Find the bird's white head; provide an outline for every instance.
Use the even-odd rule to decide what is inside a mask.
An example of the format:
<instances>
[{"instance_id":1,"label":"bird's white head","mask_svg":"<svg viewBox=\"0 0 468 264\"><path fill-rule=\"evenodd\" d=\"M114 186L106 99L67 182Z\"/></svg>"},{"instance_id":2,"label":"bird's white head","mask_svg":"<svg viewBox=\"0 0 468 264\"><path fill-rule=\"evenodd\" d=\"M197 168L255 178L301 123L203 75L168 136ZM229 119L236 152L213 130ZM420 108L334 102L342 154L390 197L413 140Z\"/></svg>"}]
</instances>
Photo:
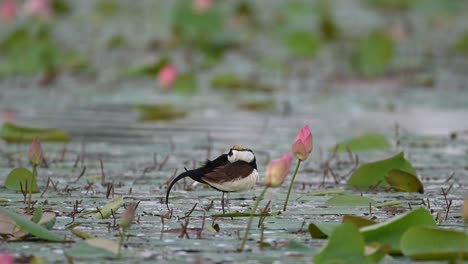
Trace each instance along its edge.
<instances>
[{"instance_id":1,"label":"bird's white head","mask_svg":"<svg viewBox=\"0 0 468 264\"><path fill-rule=\"evenodd\" d=\"M228 161L232 163L238 161L243 161L249 163L255 160L255 158L254 154L252 150L244 147L242 146L236 145L232 147L231 148L228 154Z\"/></svg>"}]
</instances>

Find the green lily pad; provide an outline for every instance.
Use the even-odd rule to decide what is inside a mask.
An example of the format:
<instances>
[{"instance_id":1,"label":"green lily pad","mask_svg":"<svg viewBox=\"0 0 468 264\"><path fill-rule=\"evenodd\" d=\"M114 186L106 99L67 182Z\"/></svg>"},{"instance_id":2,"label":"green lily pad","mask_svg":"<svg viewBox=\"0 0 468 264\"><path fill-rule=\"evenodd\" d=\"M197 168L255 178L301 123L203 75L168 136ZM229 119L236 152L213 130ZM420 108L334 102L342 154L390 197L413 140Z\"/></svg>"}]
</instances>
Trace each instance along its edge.
<instances>
[{"instance_id":1,"label":"green lily pad","mask_svg":"<svg viewBox=\"0 0 468 264\"><path fill-rule=\"evenodd\" d=\"M400 201L389 201L387 202L386 202L379 204L376 206L377 208L394 207L402 207L402 205Z\"/></svg>"},{"instance_id":2,"label":"green lily pad","mask_svg":"<svg viewBox=\"0 0 468 264\"><path fill-rule=\"evenodd\" d=\"M198 90L196 80L194 75L190 73L185 73L187 74L182 74L178 76L172 88L172 91L177 93L184 94L193 94Z\"/></svg>"},{"instance_id":3,"label":"green lily pad","mask_svg":"<svg viewBox=\"0 0 468 264\"><path fill-rule=\"evenodd\" d=\"M116 213L118 209L123 206L123 196L119 196L110 200L105 206L100 209L100 212L98 212L95 214L95 218L98 219L104 219L110 217L112 214L112 212Z\"/></svg>"},{"instance_id":4,"label":"green lily pad","mask_svg":"<svg viewBox=\"0 0 468 264\"><path fill-rule=\"evenodd\" d=\"M397 254L401 252L401 248L400 244L401 238L406 231L415 226L435 226L436 224L434 219L428 211L422 207L390 219L384 222L364 227L360 229L360 230L364 237L366 243L377 242L383 244L389 244L392 248L391 252Z\"/></svg>"},{"instance_id":5,"label":"green lily pad","mask_svg":"<svg viewBox=\"0 0 468 264\"><path fill-rule=\"evenodd\" d=\"M272 92L273 88L268 86L262 85L256 81L243 79L236 75L232 73L222 73L217 75L212 79L211 84L212 88L216 90L231 91L251 91L268 92Z\"/></svg>"},{"instance_id":6,"label":"green lily pad","mask_svg":"<svg viewBox=\"0 0 468 264\"><path fill-rule=\"evenodd\" d=\"M368 163L361 166L354 172L348 180L347 185L355 187L368 188L377 184L380 186L389 186L385 180L385 176L390 170L394 169L398 169L414 175L415 171L412 166L404 157L404 153L402 152L390 158L384 160Z\"/></svg>"},{"instance_id":7,"label":"green lily pad","mask_svg":"<svg viewBox=\"0 0 468 264\"><path fill-rule=\"evenodd\" d=\"M459 37L456 41L454 47L455 51L456 51L463 54L468 54L468 31L465 32L459 36Z\"/></svg>"},{"instance_id":8,"label":"green lily pad","mask_svg":"<svg viewBox=\"0 0 468 264\"><path fill-rule=\"evenodd\" d=\"M369 151L378 150L385 150L390 148L391 146L389 142L385 136L380 134L373 133L369 133L363 135L352 138L336 144L334 147L330 148L330 151L342 152L346 152L348 149L353 152Z\"/></svg>"},{"instance_id":9,"label":"green lily pad","mask_svg":"<svg viewBox=\"0 0 468 264\"><path fill-rule=\"evenodd\" d=\"M374 205L377 203L372 199L367 197L350 195L339 195L341 196L336 196L331 198L325 202L326 205L331 206L369 206L369 204Z\"/></svg>"},{"instance_id":10,"label":"green lily pad","mask_svg":"<svg viewBox=\"0 0 468 264\"><path fill-rule=\"evenodd\" d=\"M11 143L24 142L31 142L37 135L41 142L68 142L72 139L67 133L61 130L57 129L50 129L34 128L22 126L18 126L14 124L10 123L4 123L0 131L0 137L7 142Z\"/></svg>"},{"instance_id":11,"label":"green lily pad","mask_svg":"<svg viewBox=\"0 0 468 264\"><path fill-rule=\"evenodd\" d=\"M65 240L60 236L50 231L43 226L35 223L31 221L24 216L17 214L5 208L0 207L0 212L2 213L12 220L13 220L16 227L11 230L19 230L23 231L32 235L37 238L50 241L61 242ZM49 213L47 215L47 219L44 219L44 222L55 223L55 214ZM46 213L43 213L43 219L46 215ZM1 222L9 222L4 220Z\"/></svg>"},{"instance_id":12,"label":"green lily pad","mask_svg":"<svg viewBox=\"0 0 468 264\"><path fill-rule=\"evenodd\" d=\"M396 169L389 171L385 177L386 180L391 187L400 192L415 192L424 193L424 189L423 185L419 179L414 175L397 169Z\"/></svg>"},{"instance_id":13,"label":"green lily pad","mask_svg":"<svg viewBox=\"0 0 468 264\"><path fill-rule=\"evenodd\" d=\"M5 187L8 189L16 191L29 191L29 187L33 193L37 193L38 189L36 179L31 171L25 168L14 168L8 175L5 181Z\"/></svg>"},{"instance_id":14,"label":"green lily pad","mask_svg":"<svg viewBox=\"0 0 468 264\"><path fill-rule=\"evenodd\" d=\"M165 57L163 57L150 63L147 63L143 65L139 65L125 70L122 74L124 77L131 78L144 76L148 76L154 78L156 78L157 75L161 69L169 63L169 59Z\"/></svg>"},{"instance_id":15,"label":"green lily pad","mask_svg":"<svg viewBox=\"0 0 468 264\"><path fill-rule=\"evenodd\" d=\"M271 111L275 109L275 101L273 100L264 100L260 101L251 101L243 103L239 105L240 108L249 111L256 112L260 112Z\"/></svg>"},{"instance_id":16,"label":"green lily pad","mask_svg":"<svg viewBox=\"0 0 468 264\"><path fill-rule=\"evenodd\" d=\"M68 250L67 251L67 255L77 258L94 258L92 259L99 258L105 258L114 257L118 252L118 244L115 242L110 240L99 238L91 238L77 244Z\"/></svg>"},{"instance_id":17,"label":"green lily pad","mask_svg":"<svg viewBox=\"0 0 468 264\"><path fill-rule=\"evenodd\" d=\"M468 257L468 235L463 232L438 228L437 227L417 226L406 231L401 238L401 250L403 254L417 260L449 260L454 261L461 258L467 261Z\"/></svg>"},{"instance_id":18,"label":"green lily pad","mask_svg":"<svg viewBox=\"0 0 468 264\"><path fill-rule=\"evenodd\" d=\"M287 35L285 39L285 42L289 52L293 55L298 56L313 56L317 54L319 50L320 46L320 39L316 36L310 32L298 31L300 32L294 32Z\"/></svg>"},{"instance_id":19,"label":"green lily pad","mask_svg":"<svg viewBox=\"0 0 468 264\"><path fill-rule=\"evenodd\" d=\"M323 249L314 258L314 263L318 264L329 263L344 263L353 264L372 263L364 254L364 240L357 227L349 223L345 223L338 226L333 232L329 240Z\"/></svg>"},{"instance_id":20,"label":"green lily pad","mask_svg":"<svg viewBox=\"0 0 468 264\"><path fill-rule=\"evenodd\" d=\"M365 76L372 77L383 75L389 67L394 55L394 46L393 41L386 33L377 31L371 33L362 39L357 50L351 59L351 63L355 71Z\"/></svg>"},{"instance_id":21,"label":"green lily pad","mask_svg":"<svg viewBox=\"0 0 468 264\"><path fill-rule=\"evenodd\" d=\"M330 190L321 191L317 191L309 193L308 194L308 195L313 196L320 196L337 195L342 195L346 193L346 191L342 189L332 189Z\"/></svg>"},{"instance_id":22,"label":"green lily pad","mask_svg":"<svg viewBox=\"0 0 468 264\"><path fill-rule=\"evenodd\" d=\"M375 221L367 218L351 215L345 215L343 218L342 223L351 223L355 225L356 227L360 228L366 226L372 225L378 223Z\"/></svg>"},{"instance_id":23,"label":"green lily pad","mask_svg":"<svg viewBox=\"0 0 468 264\"><path fill-rule=\"evenodd\" d=\"M138 111L140 115L139 118L142 121L168 121L184 117L186 114L185 112L177 110L175 105L169 104L150 105L140 104L134 105L134 109Z\"/></svg>"},{"instance_id":24,"label":"green lily pad","mask_svg":"<svg viewBox=\"0 0 468 264\"><path fill-rule=\"evenodd\" d=\"M334 229L340 225L340 223L336 222L321 222L315 221L311 223L310 223L308 227L308 230L310 234L313 239L323 239L329 237L332 233Z\"/></svg>"}]
</instances>

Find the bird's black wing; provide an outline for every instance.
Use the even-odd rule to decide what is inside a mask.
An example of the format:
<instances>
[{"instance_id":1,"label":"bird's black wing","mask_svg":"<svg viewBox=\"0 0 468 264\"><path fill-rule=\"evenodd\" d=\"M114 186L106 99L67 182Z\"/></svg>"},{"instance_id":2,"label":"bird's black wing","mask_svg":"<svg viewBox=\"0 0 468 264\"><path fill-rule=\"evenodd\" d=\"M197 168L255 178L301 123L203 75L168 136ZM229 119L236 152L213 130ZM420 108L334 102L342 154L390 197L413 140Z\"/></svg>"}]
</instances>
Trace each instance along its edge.
<instances>
[{"instance_id":1,"label":"bird's black wing","mask_svg":"<svg viewBox=\"0 0 468 264\"><path fill-rule=\"evenodd\" d=\"M254 169L252 165L246 162L242 161L237 161L233 163L228 163L223 166L216 167L215 169L208 173L205 173L202 180L208 183L212 183L221 184L224 182L228 182L240 178L246 177L250 175Z\"/></svg>"},{"instance_id":2,"label":"bird's black wing","mask_svg":"<svg viewBox=\"0 0 468 264\"><path fill-rule=\"evenodd\" d=\"M192 170L189 170L182 173L176 177L174 179L170 184L167 190L166 195L166 206L168 203L170 192L173 186L179 181L184 178L189 177L194 180L201 183L208 184L208 183L203 180L204 175L224 166L229 163L228 159L227 158L227 154L224 154L212 161L208 160L205 165L200 168Z\"/></svg>"}]
</instances>

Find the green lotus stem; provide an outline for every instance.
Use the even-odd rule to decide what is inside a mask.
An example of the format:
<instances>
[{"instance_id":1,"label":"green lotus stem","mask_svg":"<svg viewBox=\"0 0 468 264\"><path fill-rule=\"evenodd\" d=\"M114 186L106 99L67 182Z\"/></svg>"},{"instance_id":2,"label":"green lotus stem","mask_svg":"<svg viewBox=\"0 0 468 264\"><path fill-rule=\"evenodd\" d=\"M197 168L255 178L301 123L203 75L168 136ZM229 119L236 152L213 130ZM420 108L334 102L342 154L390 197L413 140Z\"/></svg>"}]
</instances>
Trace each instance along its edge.
<instances>
[{"instance_id":1,"label":"green lotus stem","mask_svg":"<svg viewBox=\"0 0 468 264\"><path fill-rule=\"evenodd\" d=\"M253 220L253 218L261 200L262 200L268 188L268 186L265 186L265 187L260 195L257 200L254 206L251 211L247 227L246 228L244 235L239 251L242 252L243 252L249 233Z\"/></svg>"},{"instance_id":2,"label":"green lotus stem","mask_svg":"<svg viewBox=\"0 0 468 264\"><path fill-rule=\"evenodd\" d=\"M32 184L33 186L32 182L33 182L32 180L28 187L28 202L26 212L26 214L29 214L31 209L32 197ZM33 165L33 179L37 178L36 177L37 171L37 166L35 165Z\"/></svg>"},{"instance_id":3,"label":"green lotus stem","mask_svg":"<svg viewBox=\"0 0 468 264\"><path fill-rule=\"evenodd\" d=\"M298 160L297 167L296 165L295 171L291 180L288 191L284 205L283 210L284 211L286 211L288 202L289 200L290 195L292 188L293 185L299 168L301 163L301 160Z\"/></svg>"}]
</instances>

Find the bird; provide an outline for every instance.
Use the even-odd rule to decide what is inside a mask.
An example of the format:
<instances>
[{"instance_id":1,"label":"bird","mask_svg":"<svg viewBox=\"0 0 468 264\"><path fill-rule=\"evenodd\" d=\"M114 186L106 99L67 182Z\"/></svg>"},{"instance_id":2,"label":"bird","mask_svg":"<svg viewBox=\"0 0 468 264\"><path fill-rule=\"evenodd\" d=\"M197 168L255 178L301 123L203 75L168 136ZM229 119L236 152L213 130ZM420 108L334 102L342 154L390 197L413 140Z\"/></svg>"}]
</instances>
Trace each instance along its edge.
<instances>
[{"instance_id":1,"label":"bird","mask_svg":"<svg viewBox=\"0 0 468 264\"><path fill-rule=\"evenodd\" d=\"M224 206L224 197L225 193L245 191L252 188L257 181L259 176L258 174L256 160L254 153L251 149L238 145L232 146L227 154L223 154L213 160L207 160L205 164L199 168L191 170L187 170L175 177L168 187L166 195L166 205L169 211L169 198L170 192L175 183L184 178L189 177L193 180L208 185L214 189L222 192L223 193L221 202L223 213L225 213Z\"/></svg>"}]
</instances>

